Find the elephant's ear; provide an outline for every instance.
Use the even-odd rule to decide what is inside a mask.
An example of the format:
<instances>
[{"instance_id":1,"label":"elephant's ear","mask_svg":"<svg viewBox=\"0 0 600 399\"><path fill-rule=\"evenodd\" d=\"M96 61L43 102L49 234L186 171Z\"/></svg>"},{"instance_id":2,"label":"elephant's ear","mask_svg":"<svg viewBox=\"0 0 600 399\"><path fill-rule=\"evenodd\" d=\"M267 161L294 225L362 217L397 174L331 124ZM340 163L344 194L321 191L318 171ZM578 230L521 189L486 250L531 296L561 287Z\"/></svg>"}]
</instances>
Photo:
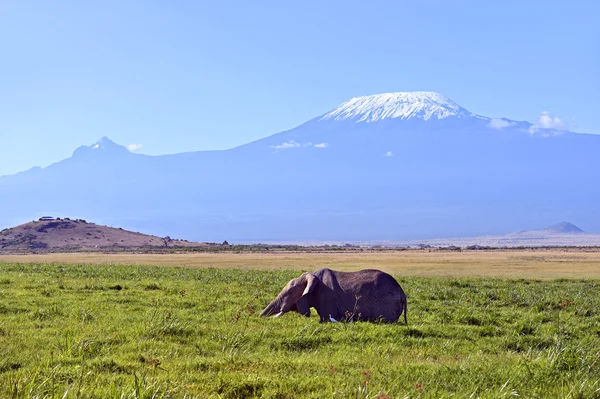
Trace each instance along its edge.
<instances>
[{"instance_id":1,"label":"elephant's ear","mask_svg":"<svg viewBox=\"0 0 600 399\"><path fill-rule=\"evenodd\" d=\"M306 273L305 275L305 279L307 283L306 287L302 294L303 297L313 291L320 282L319 280L314 274L310 273Z\"/></svg>"}]
</instances>

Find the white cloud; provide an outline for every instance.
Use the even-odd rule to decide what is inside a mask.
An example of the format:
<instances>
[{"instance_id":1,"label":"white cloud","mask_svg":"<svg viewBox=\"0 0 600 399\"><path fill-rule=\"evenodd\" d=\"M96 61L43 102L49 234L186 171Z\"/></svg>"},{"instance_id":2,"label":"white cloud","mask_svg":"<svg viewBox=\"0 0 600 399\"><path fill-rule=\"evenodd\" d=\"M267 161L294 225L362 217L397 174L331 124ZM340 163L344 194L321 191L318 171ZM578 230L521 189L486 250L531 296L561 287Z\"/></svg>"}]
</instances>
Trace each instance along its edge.
<instances>
[{"instance_id":1,"label":"white cloud","mask_svg":"<svg viewBox=\"0 0 600 399\"><path fill-rule=\"evenodd\" d=\"M491 119L491 120L487 125L487 127L500 130L514 125L517 123L513 122L510 122L504 119Z\"/></svg>"},{"instance_id":2,"label":"white cloud","mask_svg":"<svg viewBox=\"0 0 600 399\"><path fill-rule=\"evenodd\" d=\"M392 151L387 151L385 154L386 157L392 157L393 155Z\"/></svg>"},{"instance_id":3,"label":"white cloud","mask_svg":"<svg viewBox=\"0 0 600 399\"><path fill-rule=\"evenodd\" d=\"M545 111L540 114L538 125L543 128L550 129L564 130L566 127L564 123L556 116L554 116L549 113Z\"/></svg>"},{"instance_id":4,"label":"white cloud","mask_svg":"<svg viewBox=\"0 0 600 399\"><path fill-rule=\"evenodd\" d=\"M308 142L303 144L299 143L294 140L289 140L291 141L288 141L278 145L273 145L269 147L272 148L278 151L279 150L283 150L302 147L328 148L328 143L323 143L313 144L312 142Z\"/></svg>"},{"instance_id":5,"label":"white cloud","mask_svg":"<svg viewBox=\"0 0 600 399\"><path fill-rule=\"evenodd\" d=\"M551 114L546 111L542 111L539 117L538 124L530 126L529 131L530 134L536 134L540 129L563 130L567 130L566 124L559 118ZM544 136L548 136L547 132ZM559 134L558 132L553 134Z\"/></svg>"},{"instance_id":6,"label":"white cloud","mask_svg":"<svg viewBox=\"0 0 600 399\"><path fill-rule=\"evenodd\" d=\"M270 147L277 150L282 150L287 149L300 147L302 145L301 144L293 140L282 143L283 144L271 146Z\"/></svg>"},{"instance_id":7,"label":"white cloud","mask_svg":"<svg viewBox=\"0 0 600 399\"><path fill-rule=\"evenodd\" d=\"M127 149L131 152L136 152L142 149L143 147L143 145L141 144L129 144L127 147Z\"/></svg>"}]
</instances>

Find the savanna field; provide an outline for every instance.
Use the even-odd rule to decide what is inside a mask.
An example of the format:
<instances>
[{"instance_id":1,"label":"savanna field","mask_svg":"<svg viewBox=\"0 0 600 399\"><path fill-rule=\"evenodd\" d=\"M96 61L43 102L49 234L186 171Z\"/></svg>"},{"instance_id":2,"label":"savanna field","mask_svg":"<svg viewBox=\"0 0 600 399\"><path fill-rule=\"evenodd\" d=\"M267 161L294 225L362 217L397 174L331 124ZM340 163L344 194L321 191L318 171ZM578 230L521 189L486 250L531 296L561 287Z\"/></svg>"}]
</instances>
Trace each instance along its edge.
<instances>
[{"instance_id":1,"label":"savanna field","mask_svg":"<svg viewBox=\"0 0 600 399\"><path fill-rule=\"evenodd\" d=\"M5 260L0 266L0 398L376 398L505 397L600 398L600 280L583 276L568 279L540 273L538 278L524 272L525 278L502 278L498 276L458 277L428 270L426 276L399 269L391 271L408 295L408 327L402 324L346 323L319 323L315 311L310 319L291 312L278 319L258 318L260 312L299 271L274 266L265 270L234 268L226 261L224 267L145 266L116 264L20 263ZM536 271L544 266L527 255L522 266ZM595 260L571 265L576 270L600 265ZM317 260L298 269L316 270ZM568 276L569 263L559 263ZM486 267L473 262L473 270ZM348 269L359 265L346 263Z\"/></svg>"}]
</instances>

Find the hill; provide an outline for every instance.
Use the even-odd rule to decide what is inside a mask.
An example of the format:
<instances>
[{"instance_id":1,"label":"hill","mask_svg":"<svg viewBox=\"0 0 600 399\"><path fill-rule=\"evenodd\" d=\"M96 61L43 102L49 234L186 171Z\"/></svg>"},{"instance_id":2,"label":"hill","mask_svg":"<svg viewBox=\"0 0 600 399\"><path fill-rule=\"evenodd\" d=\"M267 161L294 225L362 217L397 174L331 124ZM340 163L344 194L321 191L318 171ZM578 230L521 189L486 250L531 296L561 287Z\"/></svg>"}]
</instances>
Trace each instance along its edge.
<instances>
[{"instance_id":1,"label":"hill","mask_svg":"<svg viewBox=\"0 0 600 399\"><path fill-rule=\"evenodd\" d=\"M208 246L211 244L192 242L149 235L107 226L98 225L81 219L72 220L68 218L55 218L46 217L0 231L0 251L43 250L94 250L128 248L157 247L191 247Z\"/></svg>"},{"instance_id":2,"label":"hill","mask_svg":"<svg viewBox=\"0 0 600 399\"><path fill-rule=\"evenodd\" d=\"M581 229L570 222L560 222L560 223L550 226L544 229L538 230L528 231L522 232L526 234L529 233L535 233L558 234L581 234L586 232Z\"/></svg>"},{"instance_id":3,"label":"hill","mask_svg":"<svg viewBox=\"0 0 600 399\"><path fill-rule=\"evenodd\" d=\"M429 239L437 237L496 235L528 226L545 226L556 220L585 221L590 232L600 232L600 186L590 183L600 179L600 135L575 133L565 130L549 129L526 122L478 115L435 92L381 94L354 98L297 127L236 148L220 151L201 151L159 156L135 154L105 137L93 145L77 148L71 157L44 168L35 168L15 175L0 177L0 220L6 227L42 214L66 214L159 236L171 234L194 241L272 242L277 241L353 241Z\"/></svg>"}]
</instances>

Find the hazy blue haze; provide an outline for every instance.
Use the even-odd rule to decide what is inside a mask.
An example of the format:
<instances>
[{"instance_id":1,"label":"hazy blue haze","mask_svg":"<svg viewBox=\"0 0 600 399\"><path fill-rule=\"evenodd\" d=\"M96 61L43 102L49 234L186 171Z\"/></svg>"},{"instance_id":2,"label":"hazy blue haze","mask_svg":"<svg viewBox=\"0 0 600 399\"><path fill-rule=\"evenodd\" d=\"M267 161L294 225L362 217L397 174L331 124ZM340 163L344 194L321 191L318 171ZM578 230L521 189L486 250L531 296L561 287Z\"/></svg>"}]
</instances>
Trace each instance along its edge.
<instances>
[{"instance_id":1,"label":"hazy blue haze","mask_svg":"<svg viewBox=\"0 0 600 399\"><path fill-rule=\"evenodd\" d=\"M340 240L398 240L498 234L548 226L561 221L569 221L589 232L600 232L600 149L600 135L572 133L564 130L544 129L528 123L480 117L434 93L396 95L392 105L381 95L371 101L358 101L363 107L345 104L331 114L317 117L295 128L230 150L193 152L161 156L135 154L105 138L95 144L78 148L71 157L50 166L0 178L0 229L46 215L88 219L96 222L154 234L195 240L240 242ZM406 108L408 117L388 117L371 122L359 121L367 115L381 117L383 110L392 111ZM443 116L427 118L434 111Z\"/></svg>"},{"instance_id":2,"label":"hazy blue haze","mask_svg":"<svg viewBox=\"0 0 600 399\"><path fill-rule=\"evenodd\" d=\"M69 156L74 148L106 136L122 144L142 144L141 153L158 154L233 147L294 127L355 96L394 91L430 90L442 93L476 114L535 122L543 110L555 114L574 131L599 133L600 2L596 1L338 1L234 1L226 2L102 1L96 2L7 0L0 7L0 91L0 175L11 174L38 165L44 166Z\"/></svg>"}]
</instances>

